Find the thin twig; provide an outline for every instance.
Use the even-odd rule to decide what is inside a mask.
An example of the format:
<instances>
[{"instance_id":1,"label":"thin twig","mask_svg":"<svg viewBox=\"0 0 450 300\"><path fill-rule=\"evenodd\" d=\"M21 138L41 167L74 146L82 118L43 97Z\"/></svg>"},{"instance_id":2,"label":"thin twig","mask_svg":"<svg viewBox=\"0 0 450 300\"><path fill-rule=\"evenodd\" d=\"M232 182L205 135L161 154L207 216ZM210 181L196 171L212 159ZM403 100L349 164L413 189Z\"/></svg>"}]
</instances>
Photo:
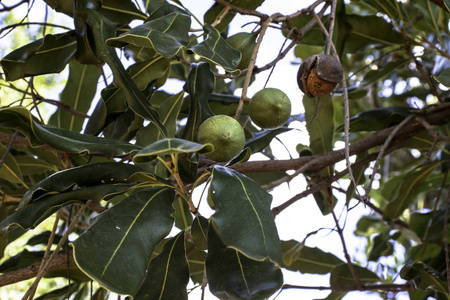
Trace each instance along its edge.
<instances>
[{"instance_id":1,"label":"thin twig","mask_svg":"<svg viewBox=\"0 0 450 300\"><path fill-rule=\"evenodd\" d=\"M64 244L69 235L72 231L77 223L78 219L80 218L86 207L87 206L83 205L77 214L67 230L56 247L53 252L38 273L35 279L35 280L29 289L25 294L22 299L23 300L27 300L27 299L31 300L33 291L37 286L42 278L47 272L51 265L53 260L58 256L59 251ZM64 257L65 259L65 255L64 253Z\"/></svg>"},{"instance_id":2,"label":"thin twig","mask_svg":"<svg viewBox=\"0 0 450 300\"><path fill-rule=\"evenodd\" d=\"M244 80L241 97L237 108L235 114L234 118L238 121L242 111L245 101L248 89L255 64L257 54L265 33L270 24L274 17L281 15L277 13L269 17L262 25L258 36L257 41L254 47L247 70L247 73Z\"/></svg>"},{"instance_id":3,"label":"thin twig","mask_svg":"<svg viewBox=\"0 0 450 300\"><path fill-rule=\"evenodd\" d=\"M373 167L373 169L371 179L366 189L365 194L365 198L368 198L370 193L373 182L375 178L375 175L378 170L380 163L381 158L384 156L384 153L387 148L394 137L402 128L404 126L412 119L414 118L414 115L410 115L404 119L400 124L396 126L394 130L389 134L380 150L380 151Z\"/></svg>"}]
</instances>

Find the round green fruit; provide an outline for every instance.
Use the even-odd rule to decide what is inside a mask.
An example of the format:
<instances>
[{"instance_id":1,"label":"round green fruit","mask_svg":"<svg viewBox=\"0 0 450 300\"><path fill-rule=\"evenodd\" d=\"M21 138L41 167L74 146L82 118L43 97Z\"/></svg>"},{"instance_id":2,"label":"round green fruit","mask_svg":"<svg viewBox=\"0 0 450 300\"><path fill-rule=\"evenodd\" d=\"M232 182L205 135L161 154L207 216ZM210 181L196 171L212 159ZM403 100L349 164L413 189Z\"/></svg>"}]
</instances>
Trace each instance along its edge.
<instances>
[{"instance_id":1,"label":"round green fruit","mask_svg":"<svg viewBox=\"0 0 450 300\"><path fill-rule=\"evenodd\" d=\"M269 129L273 129L279 127L289 120L291 113L291 102L285 93L278 89L274 88L266 88L257 92L251 99L249 106L249 116L256 125L262 128Z\"/></svg>"},{"instance_id":2,"label":"round green fruit","mask_svg":"<svg viewBox=\"0 0 450 300\"><path fill-rule=\"evenodd\" d=\"M198 142L203 144L210 143L214 146L214 151L204 154L211 159L220 162L228 161L241 152L245 144L245 133L240 123L230 116L224 115L218 115L209 118L202 123L198 129L197 138Z\"/></svg>"}]
</instances>

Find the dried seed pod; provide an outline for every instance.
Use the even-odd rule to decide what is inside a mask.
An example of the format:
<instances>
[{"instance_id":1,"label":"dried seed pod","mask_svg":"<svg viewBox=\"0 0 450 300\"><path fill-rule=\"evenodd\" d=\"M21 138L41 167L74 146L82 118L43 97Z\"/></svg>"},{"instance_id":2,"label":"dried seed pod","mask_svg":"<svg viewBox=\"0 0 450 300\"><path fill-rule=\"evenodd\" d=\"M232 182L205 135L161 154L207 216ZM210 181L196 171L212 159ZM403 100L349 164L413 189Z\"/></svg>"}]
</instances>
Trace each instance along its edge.
<instances>
[{"instance_id":1,"label":"dried seed pod","mask_svg":"<svg viewBox=\"0 0 450 300\"><path fill-rule=\"evenodd\" d=\"M336 86L343 78L343 71L340 63L338 59L328 54L318 54L320 55L315 55L308 58L302 63L298 71L297 80L299 87L308 97L323 96L331 93Z\"/></svg>"}]
</instances>

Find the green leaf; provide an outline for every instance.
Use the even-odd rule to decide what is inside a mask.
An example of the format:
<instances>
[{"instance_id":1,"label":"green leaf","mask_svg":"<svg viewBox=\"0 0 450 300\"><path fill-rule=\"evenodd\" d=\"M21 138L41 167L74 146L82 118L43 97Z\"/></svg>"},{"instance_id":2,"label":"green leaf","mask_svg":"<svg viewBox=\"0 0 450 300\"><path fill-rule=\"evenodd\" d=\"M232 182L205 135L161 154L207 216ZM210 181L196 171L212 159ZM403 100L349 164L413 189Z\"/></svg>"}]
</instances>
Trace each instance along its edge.
<instances>
[{"instance_id":1,"label":"green leaf","mask_svg":"<svg viewBox=\"0 0 450 300\"><path fill-rule=\"evenodd\" d=\"M189 38L188 34L190 29L191 21L190 17L185 14L175 13L170 13L170 14L154 19L132 29L118 37L106 39L106 45L113 47L123 47L129 44L141 47L153 48L160 55L170 58L177 54L179 51L187 46L189 42Z\"/></svg>"},{"instance_id":2,"label":"green leaf","mask_svg":"<svg viewBox=\"0 0 450 300\"><path fill-rule=\"evenodd\" d=\"M188 299L186 287L189 281L189 269L185 251L185 244L184 231L181 231L180 233L168 241L159 255L151 261L145 278L134 299L138 300L157 299Z\"/></svg>"},{"instance_id":3,"label":"green leaf","mask_svg":"<svg viewBox=\"0 0 450 300\"><path fill-rule=\"evenodd\" d=\"M0 236L18 227L25 229L35 228L39 224L61 208L71 204L77 203L82 204L90 200L93 201L99 201L117 194L123 193L133 188L134 184L105 184L94 186L86 187L82 189L68 191L63 193L49 193L42 196L36 201L29 203L25 207L20 207L12 214L2 221L0 223Z\"/></svg>"},{"instance_id":4,"label":"green leaf","mask_svg":"<svg viewBox=\"0 0 450 300\"><path fill-rule=\"evenodd\" d=\"M171 138L175 138L177 118L183 101L184 91L174 95L169 95L161 93L157 91L152 96L151 100L163 94L166 98L161 104L158 110L159 115L163 117L161 120L167 131L167 137ZM152 122L147 126L139 130L136 135L136 144L142 146L146 146L162 138L162 137L156 126Z\"/></svg>"},{"instance_id":5,"label":"green leaf","mask_svg":"<svg viewBox=\"0 0 450 300\"><path fill-rule=\"evenodd\" d=\"M13 51L4 57L0 62L5 72L6 80L11 81L24 77L61 72L72 59L75 53L77 44L74 31L70 31L62 34L49 34L42 38Z\"/></svg>"},{"instance_id":6,"label":"green leaf","mask_svg":"<svg viewBox=\"0 0 450 300\"><path fill-rule=\"evenodd\" d=\"M154 122L163 135L166 136L166 131L156 111L148 102L146 98L126 71L116 53L115 49L107 47L105 43L107 39L115 36L115 32L116 26L102 16L99 12L92 9L81 8L75 9L75 15L92 28L93 36L95 43L96 55L101 59L106 62L111 69L114 77L114 84L125 92L128 105L136 114L147 120Z\"/></svg>"},{"instance_id":7,"label":"green leaf","mask_svg":"<svg viewBox=\"0 0 450 300\"><path fill-rule=\"evenodd\" d=\"M385 208L384 213L384 219L393 219L400 216L402 213L411 203L417 196L416 192L420 185L427 180L428 176L443 162L439 161L424 166L406 175L403 179L399 186L397 196L389 202Z\"/></svg>"},{"instance_id":8,"label":"green leaf","mask_svg":"<svg viewBox=\"0 0 450 300\"><path fill-rule=\"evenodd\" d=\"M59 193L69 191L73 189L82 189L88 187L114 183L132 183L139 180L153 182L157 182L156 177L152 174L148 173L140 167L134 165L114 162L104 162L100 163L89 164L65 170L55 173L41 181L37 183L26 192L20 202L18 208L25 206L31 202L40 201L42 195Z\"/></svg>"},{"instance_id":9,"label":"green leaf","mask_svg":"<svg viewBox=\"0 0 450 300\"><path fill-rule=\"evenodd\" d=\"M332 269L330 276L330 286L336 286L343 287L354 286L356 284L351 272L350 272L348 264L344 263ZM382 281L377 275L371 271L365 268L361 267L357 265L353 265L354 268L359 279L361 284L371 284Z\"/></svg>"},{"instance_id":10,"label":"green leaf","mask_svg":"<svg viewBox=\"0 0 450 300\"><path fill-rule=\"evenodd\" d=\"M447 298L449 298L448 293L447 283L445 279L435 270L421 261L415 261L406 264L401 270L400 273L401 278L408 280L412 280L420 289L427 290L429 289L441 292L447 295Z\"/></svg>"},{"instance_id":11,"label":"green leaf","mask_svg":"<svg viewBox=\"0 0 450 300\"><path fill-rule=\"evenodd\" d=\"M352 168L353 176L357 185L360 185L364 183L366 178L365 179L364 173L367 168L369 165L368 163L356 168ZM347 189L346 194L346 202L348 203L353 197L356 191L356 187L352 181ZM368 153L367 151L363 151L365 152L358 153L358 154L355 161L359 161L367 157ZM353 132L353 127L352 130Z\"/></svg>"},{"instance_id":12,"label":"green leaf","mask_svg":"<svg viewBox=\"0 0 450 300\"><path fill-rule=\"evenodd\" d=\"M310 144L309 146L314 155L327 153L333 150L334 122L334 109L331 96L325 96L320 98L316 97L313 98L303 97L303 103L305 110L305 117L308 131L310 138ZM327 177L331 176L332 173L329 167L325 171L321 172L322 176Z\"/></svg>"},{"instance_id":13,"label":"green leaf","mask_svg":"<svg viewBox=\"0 0 450 300\"><path fill-rule=\"evenodd\" d=\"M183 138L195 142L198 128L205 120L213 115L209 107L208 102L209 97L213 91L215 84L215 78L213 72L211 71L208 63L201 63L197 64L191 64L188 77L183 88L190 95L189 100L189 110L187 122L183 136Z\"/></svg>"},{"instance_id":14,"label":"green leaf","mask_svg":"<svg viewBox=\"0 0 450 300\"><path fill-rule=\"evenodd\" d=\"M283 276L281 270L274 264L267 260L260 261L251 259L234 249L226 246L220 239L212 226L208 232L208 255L206 259L206 273L211 293L220 299L266 299L280 288L283 282Z\"/></svg>"},{"instance_id":15,"label":"green leaf","mask_svg":"<svg viewBox=\"0 0 450 300\"><path fill-rule=\"evenodd\" d=\"M441 84L447 87L448 88L450 88L450 68L447 68L437 76L430 76L434 79Z\"/></svg>"},{"instance_id":16,"label":"green leaf","mask_svg":"<svg viewBox=\"0 0 450 300\"><path fill-rule=\"evenodd\" d=\"M86 114L89 109L96 92L97 86L97 81L101 73L101 69L97 66L87 65L81 65L74 60L69 63L69 77L65 87L60 96L60 102L78 112ZM60 108L59 108L50 119L50 124L58 127L67 129L78 132L81 131L84 121L84 117L79 116Z\"/></svg>"},{"instance_id":17,"label":"green leaf","mask_svg":"<svg viewBox=\"0 0 450 300\"><path fill-rule=\"evenodd\" d=\"M241 32L231 36L226 39L227 43L233 47L241 52L241 58L240 62L238 66L239 69L245 69L248 67L253 50L256 43L256 39L258 35L257 33Z\"/></svg>"},{"instance_id":18,"label":"green leaf","mask_svg":"<svg viewBox=\"0 0 450 300\"><path fill-rule=\"evenodd\" d=\"M86 127L86 133L96 135L103 130L108 117L115 119L117 118L117 113L121 113L127 110L126 93L123 89L116 87L113 83L101 91L101 98L94 111ZM132 80L139 90L144 91L151 83L155 83L166 74L169 68L170 60L161 56L157 56L147 60L138 62L130 66L127 71Z\"/></svg>"},{"instance_id":19,"label":"green leaf","mask_svg":"<svg viewBox=\"0 0 450 300\"><path fill-rule=\"evenodd\" d=\"M5 127L19 130L25 134L29 140L32 146L38 146L46 144L56 149L70 153L93 154L99 154L109 156L123 156L140 149L140 147L123 141L109 139L86 135L66 129L43 125L32 116L29 110L23 107L9 107L0 109L0 127Z\"/></svg>"},{"instance_id":20,"label":"green leaf","mask_svg":"<svg viewBox=\"0 0 450 300\"><path fill-rule=\"evenodd\" d=\"M368 259L370 261L376 261L382 256L389 256L393 254L394 248L391 242L390 243L391 236L388 231L385 231L378 234L373 238L371 247L369 252Z\"/></svg>"},{"instance_id":21,"label":"green leaf","mask_svg":"<svg viewBox=\"0 0 450 300\"><path fill-rule=\"evenodd\" d=\"M237 250L252 259L263 261L263 260L268 259L279 266L281 265L281 246L274 220L270 207L272 200L272 196L249 178L233 170L220 166L215 166L212 173L212 178L209 192L209 196L214 203L216 211L211 218L211 223L222 241L226 246Z\"/></svg>"},{"instance_id":22,"label":"green leaf","mask_svg":"<svg viewBox=\"0 0 450 300\"><path fill-rule=\"evenodd\" d=\"M179 198L175 199L173 205L175 209L173 216L175 220L175 226L180 229L183 230L188 227L192 224L193 218L186 200L181 197L177 197Z\"/></svg>"},{"instance_id":23,"label":"green leaf","mask_svg":"<svg viewBox=\"0 0 450 300\"><path fill-rule=\"evenodd\" d=\"M362 89L371 85L374 83L382 80L392 73L399 70L410 62L410 58L405 58L407 59L400 59L388 62L386 65L381 68L377 70L370 70L364 77L364 79L358 87L360 89Z\"/></svg>"},{"instance_id":24,"label":"green leaf","mask_svg":"<svg viewBox=\"0 0 450 300\"><path fill-rule=\"evenodd\" d=\"M223 31L233 19L235 15L235 12L230 11L223 17L223 13L226 9L222 4L214 3L210 9L205 13L204 18L205 23L211 24L215 23L221 16L223 19L219 20L221 21L216 25L217 30ZM265 0L229 0L232 4L239 7L250 10L254 10L262 4Z\"/></svg>"},{"instance_id":25,"label":"green leaf","mask_svg":"<svg viewBox=\"0 0 450 300\"><path fill-rule=\"evenodd\" d=\"M221 36L218 30L210 25L205 23L204 30L207 35L205 40L189 49L198 55L212 62L221 66L227 71L233 71L237 70L241 57L241 52L231 47Z\"/></svg>"},{"instance_id":26,"label":"green leaf","mask_svg":"<svg viewBox=\"0 0 450 300\"><path fill-rule=\"evenodd\" d=\"M11 257L4 261L0 265L0 273L6 273L12 271L21 269L29 266L33 264L41 262L44 255L44 251L29 251L25 248L23 251Z\"/></svg>"},{"instance_id":27,"label":"green leaf","mask_svg":"<svg viewBox=\"0 0 450 300\"><path fill-rule=\"evenodd\" d=\"M350 120L350 127L352 132L367 131L378 131L394 125L398 124L405 119L405 118L415 111L412 107L394 106L392 107L378 108L370 110L365 111L354 116ZM335 130L340 131L344 131L344 125L342 124Z\"/></svg>"},{"instance_id":28,"label":"green leaf","mask_svg":"<svg viewBox=\"0 0 450 300\"><path fill-rule=\"evenodd\" d=\"M164 157L166 155L184 153L207 153L213 151L213 146L210 144L200 144L176 138L166 138L149 145L138 152L133 156L133 161L136 163L141 163L148 162L154 159L158 156Z\"/></svg>"},{"instance_id":29,"label":"green leaf","mask_svg":"<svg viewBox=\"0 0 450 300\"><path fill-rule=\"evenodd\" d=\"M5 158L5 156L7 149L7 147L2 144L0 144L0 159L1 157L3 163L0 169L0 178L11 182L18 183L22 184L24 187L28 188L23 179L21 170L14 156L9 152Z\"/></svg>"},{"instance_id":30,"label":"green leaf","mask_svg":"<svg viewBox=\"0 0 450 300\"><path fill-rule=\"evenodd\" d=\"M389 23L382 17L366 15L364 16L353 14L346 14L345 19L352 27L351 33L347 37L345 41L344 48L344 52L354 53L363 49L371 45L380 46L403 45L404 41L403 36L398 31L394 30L393 25Z\"/></svg>"},{"instance_id":31,"label":"green leaf","mask_svg":"<svg viewBox=\"0 0 450 300\"><path fill-rule=\"evenodd\" d=\"M344 262L334 255L317 248L306 247L304 244L294 240L290 240L288 241L281 241L283 256L283 267L292 271L300 271L301 273L324 274L330 273L332 269Z\"/></svg>"},{"instance_id":32,"label":"green leaf","mask_svg":"<svg viewBox=\"0 0 450 300\"><path fill-rule=\"evenodd\" d=\"M280 128L273 130L265 130L255 133L251 139L247 140L245 147L251 148L250 149L252 153L256 153L261 151L265 149L271 142L273 138L280 134L291 130L293 128L284 127L280 127Z\"/></svg>"},{"instance_id":33,"label":"green leaf","mask_svg":"<svg viewBox=\"0 0 450 300\"><path fill-rule=\"evenodd\" d=\"M197 216L192 223L191 229L191 233L192 239L196 247L201 250L207 250L207 239L209 227L209 223L207 219L201 216Z\"/></svg>"},{"instance_id":34,"label":"green leaf","mask_svg":"<svg viewBox=\"0 0 450 300\"><path fill-rule=\"evenodd\" d=\"M172 188L157 187L138 192L124 199L116 205L101 214L93 220L91 227L87 230L73 243L75 260L79 268L102 285L112 291L120 294L135 295L146 275L147 266L150 260L152 253L157 246L171 230L173 223L173 219L170 215L173 211L172 202L174 198L174 192Z\"/></svg>"},{"instance_id":35,"label":"green leaf","mask_svg":"<svg viewBox=\"0 0 450 300\"><path fill-rule=\"evenodd\" d=\"M115 23L122 25L128 24L132 21L137 19L138 20L144 20L148 17L137 8L135 4L130 0L102 0L102 5L100 11L104 16Z\"/></svg>"}]
</instances>

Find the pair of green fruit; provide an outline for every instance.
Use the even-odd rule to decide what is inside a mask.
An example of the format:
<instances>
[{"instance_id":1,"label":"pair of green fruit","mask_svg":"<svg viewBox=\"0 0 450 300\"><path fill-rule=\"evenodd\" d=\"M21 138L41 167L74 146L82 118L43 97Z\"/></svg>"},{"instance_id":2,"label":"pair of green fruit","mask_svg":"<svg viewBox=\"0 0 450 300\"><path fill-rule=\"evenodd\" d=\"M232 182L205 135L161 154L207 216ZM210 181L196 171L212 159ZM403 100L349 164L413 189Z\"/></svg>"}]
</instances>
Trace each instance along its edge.
<instances>
[{"instance_id":1,"label":"pair of green fruit","mask_svg":"<svg viewBox=\"0 0 450 300\"><path fill-rule=\"evenodd\" d=\"M216 161L227 161L231 159L241 152L245 144L245 133L240 123L230 116L224 115L218 115L209 118L200 125L197 136L198 142L203 144L208 143L214 145L214 150L206 155L209 158ZM287 122L291 114L291 102L285 93L278 89L272 88L266 88L256 93L251 99L249 106L249 116L256 125L262 128L269 129L274 129L282 125Z\"/></svg>"}]
</instances>

